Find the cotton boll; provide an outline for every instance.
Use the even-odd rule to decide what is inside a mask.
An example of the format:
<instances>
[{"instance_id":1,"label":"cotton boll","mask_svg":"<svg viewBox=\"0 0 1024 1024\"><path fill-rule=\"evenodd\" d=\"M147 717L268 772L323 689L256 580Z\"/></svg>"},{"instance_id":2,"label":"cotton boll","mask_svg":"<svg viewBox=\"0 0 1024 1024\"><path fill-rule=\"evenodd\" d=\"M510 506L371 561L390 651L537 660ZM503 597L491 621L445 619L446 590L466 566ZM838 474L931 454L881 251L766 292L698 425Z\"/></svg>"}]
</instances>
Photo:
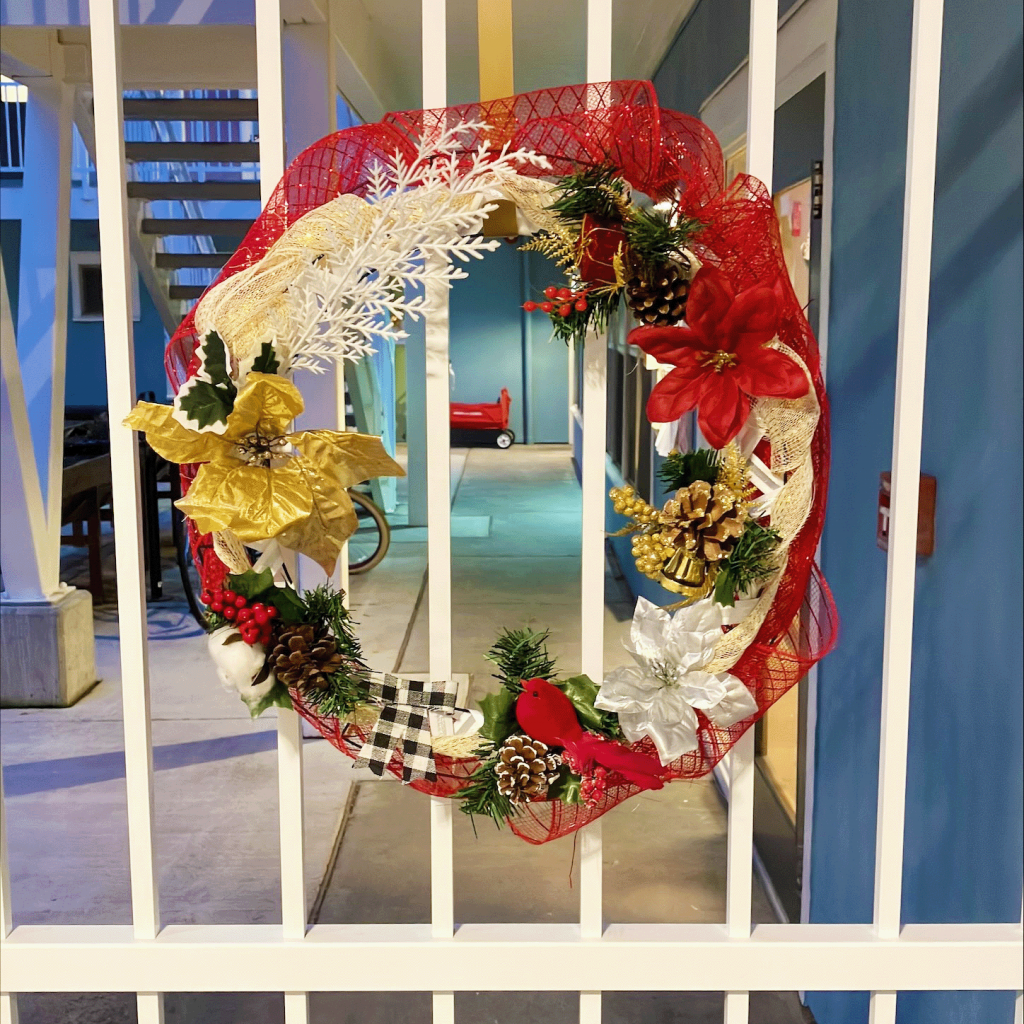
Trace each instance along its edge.
<instances>
[{"instance_id":1,"label":"cotton boll","mask_svg":"<svg viewBox=\"0 0 1024 1024\"><path fill-rule=\"evenodd\" d=\"M208 651L216 666L219 679L227 692L237 691L247 703L254 703L262 699L275 685L276 679L273 672L269 673L267 679L254 686L253 681L263 668L266 658L266 651L262 644L249 645L243 641L238 630L233 626L223 626L208 636Z\"/></svg>"}]
</instances>

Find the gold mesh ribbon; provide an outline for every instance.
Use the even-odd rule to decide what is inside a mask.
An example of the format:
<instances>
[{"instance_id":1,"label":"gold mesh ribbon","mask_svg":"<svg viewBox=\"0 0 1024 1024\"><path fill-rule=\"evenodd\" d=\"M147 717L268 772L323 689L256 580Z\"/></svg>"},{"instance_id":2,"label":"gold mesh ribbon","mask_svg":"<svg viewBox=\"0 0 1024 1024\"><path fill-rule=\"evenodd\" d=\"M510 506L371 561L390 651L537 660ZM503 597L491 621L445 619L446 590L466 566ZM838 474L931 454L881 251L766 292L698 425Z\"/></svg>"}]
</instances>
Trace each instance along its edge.
<instances>
[{"instance_id":1,"label":"gold mesh ribbon","mask_svg":"<svg viewBox=\"0 0 1024 1024\"><path fill-rule=\"evenodd\" d=\"M710 674L724 673L733 667L756 637L773 603L788 561L788 549L808 518L812 504L814 481L811 454L811 444L820 414L820 409L807 366L792 349L777 340L772 344L799 364L810 382L807 396L796 400L755 398L752 404L756 421L771 444L771 470L778 476L789 475L776 495L771 511L771 527L778 532L780 539L776 552L777 570L764 586L752 611L716 643L713 658L702 670Z\"/></svg>"}]
</instances>

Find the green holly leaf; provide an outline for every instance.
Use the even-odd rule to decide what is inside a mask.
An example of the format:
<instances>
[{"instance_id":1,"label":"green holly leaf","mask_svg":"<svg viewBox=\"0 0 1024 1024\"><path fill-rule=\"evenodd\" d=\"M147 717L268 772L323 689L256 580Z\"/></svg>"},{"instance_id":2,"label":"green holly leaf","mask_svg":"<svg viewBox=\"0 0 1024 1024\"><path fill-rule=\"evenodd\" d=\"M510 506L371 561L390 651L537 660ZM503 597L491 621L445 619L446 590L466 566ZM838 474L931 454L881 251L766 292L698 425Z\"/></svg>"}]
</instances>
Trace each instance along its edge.
<instances>
[{"instance_id":1,"label":"green holly leaf","mask_svg":"<svg viewBox=\"0 0 1024 1024\"><path fill-rule=\"evenodd\" d=\"M504 688L496 693L490 694L480 699L479 704L484 717L484 725L479 729L480 735L496 744L500 744L519 729L515 714L516 695Z\"/></svg>"},{"instance_id":2,"label":"green holly leaf","mask_svg":"<svg viewBox=\"0 0 1024 1024\"><path fill-rule=\"evenodd\" d=\"M254 719L258 717L265 711L271 707L280 707L289 708L293 706L287 687L279 681L260 701L248 704L251 717Z\"/></svg>"},{"instance_id":3,"label":"green holly leaf","mask_svg":"<svg viewBox=\"0 0 1024 1024\"><path fill-rule=\"evenodd\" d=\"M200 345L198 353L200 360L200 366L197 376L206 380L218 387L230 388L233 393L236 389L230 373L229 357L224 342L215 331L210 331Z\"/></svg>"},{"instance_id":4,"label":"green holly leaf","mask_svg":"<svg viewBox=\"0 0 1024 1024\"><path fill-rule=\"evenodd\" d=\"M252 371L268 374L274 374L279 373L280 367L280 362L277 356L275 348L272 342L264 341L252 364Z\"/></svg>"},{"instance_id":5,"label":"green holly leaf","mask_svg":"<svg viewBox=\"0 0 1024 1024\"><path fill-rule=\"evenodd\" d=\"M269 569L265 569L258 573L253 569L241 574L232 574L228 576L229 589L235 593L251 600L264 595L275 588L273 572Z\"/></svg>"},{"instance_id":6,"label":"green holly leaf","mask_svg":"<svg viewBox=\"0 0 1024 1024\"><path fill-rule=\"evenodd\" d=\"M714 592L714 600L721 605L732 607L735 603L735 589L732 575L726 567L719 572L715 583Z\"/></svg>"},{"instance_id":7,"label":"green holly leaf","mask_svg":"<svg viewBox=\"0 0 1024 1024\"><path fill-rule=\"evenodd\" d=\"M222 387L218 387L204 380L193 378L183 385L177 397L176 404L199 429L226 422L229 414L233 408L235 393L233 386L230 391Z\"/></svg>"},{"instance_id":8,"label":"green holly leaf","mask_svg":"<svg viewBox=\"0 0 1024 1024\"><path fill-rule=\"evenodd\" d=\"M580 675L554 683L571 699L581 724L588 730L606 735L616 739L621 733L616 714L595 708L595 702L599 688L587 675Z\"/></svg>"},{"instance_id":9,"label":"green holly leaf","mask_svg":"<svg viewBox=\"0 0 1024 1024\"><path fill-rule=\"evenodd\" d=\"M289 625L308 621L309 617L307 608L305 604L295 591L288 587L275 587L262 595L264 603L271 604L278 610L280 620Z\"/></svg>"},{"instance_id":10,"label":"green holly leaf","mask_svg":"<svg viewBox=\"0 0 1024 1024\"><path fill-rule=\"evenodd\" d=\"M557 799L569 805L575 805L584 803L581 792L582 777L570 771L567 765L563 764L559 767L558 776L549 786L548 797L552 799Z\"/></svg>"},{"instance_id":11,"label":"green holly leaf","mask_svg":"<svg viewBox=\"0 0 1024 1024\"><path fill-rule=\"evenodd\" d=\"M196 375L183 385L175 400L175 408L184 413L189 425L199 430L226 423L235 401L237 388L231 376L229 355L223 342L217 333L210 331L197 350L200 363Z\"/></svg>"}]
</instances>

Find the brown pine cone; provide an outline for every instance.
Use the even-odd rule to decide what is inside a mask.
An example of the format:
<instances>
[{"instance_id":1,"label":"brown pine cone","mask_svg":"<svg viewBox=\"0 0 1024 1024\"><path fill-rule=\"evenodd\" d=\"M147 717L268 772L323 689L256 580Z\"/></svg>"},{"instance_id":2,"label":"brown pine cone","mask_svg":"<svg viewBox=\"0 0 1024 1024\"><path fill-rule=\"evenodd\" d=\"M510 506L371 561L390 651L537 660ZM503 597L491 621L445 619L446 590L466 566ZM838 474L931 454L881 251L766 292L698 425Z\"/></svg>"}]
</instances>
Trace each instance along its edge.
<instances>
[{"instance_id":1,"label":"brown pine cone","mask_svg":"<svg viewBox=\"0 0 1024 1024\"><path fill-rule=\"evenodd\" d=\"M501 748L495 772L498 777L498 791L513 803L519 803L545 798L550 784L557 776L561 758L559 754L551 753L546 745L525 735L511 735Z\"/></svg>"},{"instance_id":2,"label":"brown pine cone","mask_svg":"<svg viewBox=\"0 0 1024 1024\"><path fill-rule=\"evenodd\" d=\"M329 681L327 677L343 665L343 657L338 652L335 640L325 633L318 633L312 625L303 624L283 628L280 632L269 659L278 679L286 685L301 688L327 688Z\"/></svg>"},{"instance_id":3,"label":"brown pine cone","mask_svg":"<svg viewBox=\"0 0 1024 1024\"><path fill-rule=\"evenodd\" d=\"M676 495L665 504L660 517L667 538L678 547L683 547L710 563L717 563L727 556L744 529L747 516L746 508L737 503L734 494L726 487L701 480L677 491Z\"/></svg>"},{"instance_id":4,"label":"brown pine cone","mask_svg":"<svg viewBox=\"0 0 1024 1024\"><path fill-rule=\"evenodd\" d=\"M689 287L685 269L678 263L670 262L645 275L639 271L626 282L626 300L635 317L641 324L649 326L672 326L684 318Z\"/></svg>"}]
</instances>

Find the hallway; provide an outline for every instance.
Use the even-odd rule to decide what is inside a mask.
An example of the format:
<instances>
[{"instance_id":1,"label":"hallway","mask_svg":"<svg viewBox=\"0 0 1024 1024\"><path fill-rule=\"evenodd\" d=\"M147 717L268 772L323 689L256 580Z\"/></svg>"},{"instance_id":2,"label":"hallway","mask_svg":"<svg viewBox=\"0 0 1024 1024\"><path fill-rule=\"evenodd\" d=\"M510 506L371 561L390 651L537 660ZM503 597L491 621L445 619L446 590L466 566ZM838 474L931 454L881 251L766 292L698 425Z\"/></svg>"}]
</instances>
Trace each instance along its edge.
<instances>
[{"instance_id":1,"label":"hallway","mask_svg":"<svg viewBox=\"0 0 1024 1024\"><path fill-rule=\"evenodd\" d=\"M279 920L276 742L272 713L250 723L243 705L218 687L200 635L181 603L171 599L149 607L156 774L155 823L163 922L270 923ZM95 615L102 682L71 709L2 711L15 913L17 923L113 923L130 921L117 631L115 608L103 605ZM474 700L491 688L490 666L482 657L502 626L551 629L550 649L564 675L579 671L579 489L566 446L516 447L507 451L483 448L452 450L453 650L455 671L469 673ZM429 920L429 800L395 783L359 770L319 738L306 741L307 894L313 922L424 922ZM726 815L714 782L701 780L635 798L604 817L606 920L618 922L717 922L725 918ZM456 921L574 922L578 914L578 873L572 837L535 848L492 826L457 813L455 847ZM420 674L427 669L426 530L405 525L400 506L389 553L379 567L352 580L353 605L368 661L377 668ZM577 1018L575 993L467 994L458 995L459 1024L569 1024ZM718 994L606 994L604 1024L718 1024L722 997ZM170 994L166 998L168 1024L276 1024L283 1019L283 1000L277 994ZM311 996L314 1024L429 1022L430 994L318 994ZM126 1024L134 1020L134 996L36 995L22 998L21 1023ZM610 569L606 581L606 668L622 664L632 602ZM752 1024L801 1024L796 994L761 994L751 995ZM754 920L776 920L762 888L754 881Z\"/></svg>"}]
</instances>

